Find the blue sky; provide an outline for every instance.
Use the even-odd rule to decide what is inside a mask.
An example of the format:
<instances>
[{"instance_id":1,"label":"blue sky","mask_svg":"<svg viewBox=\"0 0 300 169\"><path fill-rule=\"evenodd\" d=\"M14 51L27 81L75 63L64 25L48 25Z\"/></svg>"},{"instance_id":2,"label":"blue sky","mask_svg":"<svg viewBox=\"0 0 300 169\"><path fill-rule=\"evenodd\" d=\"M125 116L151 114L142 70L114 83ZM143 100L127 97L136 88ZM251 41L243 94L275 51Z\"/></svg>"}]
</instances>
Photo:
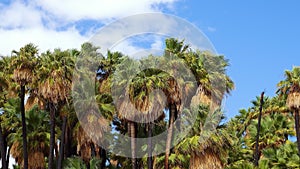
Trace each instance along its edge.
<instances>
[{"instance_id":1,"label":"blue sky","mask_svg":"<svg viewBox=\"0 0 300 169\"><path fill-rule=\"evenodd\" d=\"M260 0L244 1L233 0L227 1L218 1L214 0L208 1L199 1L195 0L191 1L187 1L179 2L176 14L188 20L198 26L208 37L214 45L219 54L223 54L229 59L231 65L228 69L228 73L235 82L236 88L227 99L225 108L227 117L231 117L237 113L239 109L248 107L252 104L250 102L264 90L266 90L266 96L274 96L276 89L276 84L284 78L284 70L291 69L293 65L295 66L300 64L300 56L299 51L300 45L299 41L300 37L300 9L299 11L300 1L295 0L285 1L258 1Z\"/></svg>"},{"instance_id":2,"label":"blue sky","mask_svg":"<svg viewBox=\"0 0 300 169\"><path fill-rule=\"evenodd\" d=\"M87 1L81 0L74 1L70 0L65 0L63 3L58 0L47 0L43 1L33 0L24 2L20 0L15 1L5 0L0 0L0 38L6 40L0 42L0 54L5 55L9 54L11 50L19 48L25 44L31 42L38 44L41 51L58 47L65 48L78 48L80 44L89 39L100 28L104 25L113 21L113 20L134 14L146 12L163 12L181 17L194 24L203 31L213 44L218 52L226 56L230 61L231 66L228 69L228 73L235 83L236 88L227 99L225 105L226 116L231 117L237 114L239 109L249 107L251 102L261 91L266 90L266 95L273 96L275 92L277 83L283 78L284 70L291 69L293 65L299 65L299 51L300 45L299 41L300 37L300 9L299 11L300 2L296 0L282 1L261 1L257 0L245 1L235 0L223 1L211 0L207 1L191 0L141 0L137 1L131 0L126 1L118 0L114 1L102 0L91 0ZM116 2L121 5L115 5Z\"/></svg>"}]
</instances>

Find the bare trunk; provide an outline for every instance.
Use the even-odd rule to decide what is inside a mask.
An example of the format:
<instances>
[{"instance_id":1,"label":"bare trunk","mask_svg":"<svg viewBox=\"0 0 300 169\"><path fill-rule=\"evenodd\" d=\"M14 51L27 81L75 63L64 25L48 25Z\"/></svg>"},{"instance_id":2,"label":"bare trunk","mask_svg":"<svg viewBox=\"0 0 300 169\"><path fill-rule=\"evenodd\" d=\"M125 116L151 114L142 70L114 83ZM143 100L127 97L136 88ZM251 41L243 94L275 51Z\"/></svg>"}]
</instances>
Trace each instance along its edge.
<instances>
[{"instance_id":1,"label":"bare trunk","mask_svg":"<svg viewBox=\"0 0 300 169\"><path fill-rule=\"evenodd\" d=\"M3 138L1 123L0 124L0 149L1 153L2 167L4 169L8 169L8 165L6 159L6 147L4 143L4 136Z\"/></svg>"},{"instance_id":2,"label":"bare trunk","mask_svg":"<svg viewBox=\"0 0 300 169\"><path fill-rule=\"evenodd\" d=\"M76 145L72 145L72 140L73 142L72 136L72 132L71 128L73 127L67 126L66 128L65 143L65 151L64 149L65 154L65 158L71 157L72 155L76 154L77 150L77 149Z\"/></svg>"},{"instance_id":3,"label":"bare trunk","mask_svg":"<svg viewBox=\"0 0 300 169\"><path fill-rule=\"evenodd\" d=\"M199 154L193 153L192 154L190 160L190 169L222 169L223 167L222 163L218 155L211 150L210 149L206 149L203 153L197 153Z\"/></svg>"},{"instance_id":4,"label":"bare trunk","mask_svg":"<svg viewBox=\"0 0 300 169\"><path fill-rule=\"evenodd\" d=\"M55 111L56 113L55 108L53 103L50 103L50 146L48 162L48 169L53 169L54 165L54 154L55 138Z\"/></svg>"},{"instance_id":5,"label":"bare trunk","mask_svg":"<svg viewBox=\"0 0 300 169\"><path fill-rule=\"evenodd\" d=\"M101 169L105 169L106 165L106 158L107 160L106 150L105 149L101 147L101 156L102 160L101 165Z\"/></svg>"},{"instance_id":6,"label":"bare trunk","mask_svg":"<svg viewBox=\"0 0 300 169\"><path fill-rule=\"evenodd\" d=\"M153 169L153 165L152 150L152 122L150 122L147 124L148 130L148 139L147 137L148 141L148 157L147 161L148 165L148 169Z\"/></svg>"},{"instance_id":7,"label":"bare trunk","mask_svg":"<svg viewBox=\"0 0 300 169\"><path fill-rule=\"evenodd\" d=\"M96 148L93 142L91 143L90 144L91 152L91 156L92 158L96 157Z\"/></svg>"},{"instance_id":8,"label":"bare trunk","mask_svg":"<svg viewBox=\"0 0 300 169\"><path fill-rule=\"evenodd\" d=\"M63 120L62 130L61 139L59 153L59 158L57 168L60 169L62 168L62 164L64 157L64 153L65 137L66 127L67 121L67 117L65 116L64 115Z\"/></svg>"},{"instance_id":9,"label":"bare trunk","mask_svg":"<svg viewBox=\"0 0 300 169\"><path fill-rule=\"evenodd\" d=\"M137 169L136 156L136 145L135 138L136 134L135 130L135 126L134 122L129 122L130 124L130 131L131 143L132 163L132 169Z\"/></svg>"},{"instance_id":10,"label":"bare trunk","mask_svg":"<svg viewBox=\"0 0 300 169\"><path fill-rule=\"evenodd\" d=\"M173 134L174 120L175 116L177 109L176 111L176 106L173 104L172 103L169 107L169 127L167 137L167 139L165 153L165 162L164 167L165 165L165 169L168 169L169 167L169 158L171 146L172 138Z\"/></svg>"},{"instance_id":11,"label":"bare trunk","mask_svg":"<svg viewBox=\"0 0 300 169\"><path fill-rule=\"evenodd\" d=\"M69 139L70 135L69 133L70 133L68 125L66 128L65 139L65 144L64 148L65 156L64 157L66 158L71 156L70 153L71 146L70 141L70 137Z\"/></svg>"},{"instance_id":12,"label":"bare trunk","mask_svg":"<svg viewBox=\"0 0 300 169\"><path fill-rule=\"evenodd\" d=\"M21 85L21 89L20 98L21 100L20 107L22 122L22 131L23 147L23 151L24 165L24 169L28 169L28 157L27 140L27 136L26 125L25 112L25 108L24 104L25 100L25 86L23 85Z\"/></svg>"},{"instance_id":13,"label":"bare trunk","mask_svg":"<svg viewBox=\"0 0 300 169\"><path fill-rule=\"evenodd\" d=\"M258 123L257 129L256 144L255 143L256 148L254 158L254 165L257 166L258 166L259 159L260 157L259 142L259 137L261 124L262 108L264 101L263 102L264 92L261 93L260 104L259 110Z\"/></svg>"},{"instance_id":14,"label":"bare trunk","mask_svg":"<svg viewBox=\"0 0 300 169\"><path fill-rule=\"evenodd\" d=\"M298 153L299 156L300 154L300 135L299 120L299 110L294 110L295 122L296 135L297 139Z\"/></svg>"}]
</instances>

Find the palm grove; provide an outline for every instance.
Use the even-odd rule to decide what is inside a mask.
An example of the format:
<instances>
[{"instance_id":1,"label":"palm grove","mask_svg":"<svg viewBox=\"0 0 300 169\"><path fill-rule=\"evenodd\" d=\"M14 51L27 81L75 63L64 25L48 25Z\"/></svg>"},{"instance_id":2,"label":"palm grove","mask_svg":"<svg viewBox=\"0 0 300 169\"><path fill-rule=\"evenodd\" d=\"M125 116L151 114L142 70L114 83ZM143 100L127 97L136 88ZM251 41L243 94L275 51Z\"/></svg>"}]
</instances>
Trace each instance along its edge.
<instances>
[{"instance_id":1,"label":"palm grove","mask_svg":"<svg viewBox=\"0 0 300 169\"><path fill-rule=\"evenodd\" d=\"M185 96L178 90L178 85L175 79L167 72L155 69L146 69L134 76L133 80L128 82L129 86L129 101L139 110L146 110L153 102L148 95L156 89L160 89L166 95L166 104L155 106L162 109L152 110L159 117L149 123L139 123L128 119L136 113L127 110L127 101L121 101L115 106L111 91L114 73L122 71L122 67L117 67L123 62L130 61L129 57L117 52L108 51L105 57L98 52L98 48L89 43L83 43L80 50L75 49L63 50L57 49L40 53L37 46L28 44L18 50L13 50L11 56L1 57L0 62L0 140L2 169L8 168L11 156L15 159L16 163L13 168L30 168L34 169L53 168L130 168L135 169L172 168L179 169L189 168L193 169L220 168L300 168L300 138L299 124L300 96L300 67L295 67L290 71L285 72L285 79L279 82L276 97L263 97L262 113L259 136L257 132L260 106L260 97L255 97L250 108L240 110L237 116L225 122L222 110L209 111L211 107L217 107L221 104L221 100L234 89L234 84L226 72L229 62L222 56L214 55L205 51L194 51L182 41L171 38L166 40L165 52L162 57L174 56L183 61L195 78L196 84L184 84L184 91L189 92L197 91L190 100L199 104L194 107L196 114L195 120L186 136L172 148L171 143L174 138L173 131L181 127L173 124L176 119L183 118L179 110ZM129 136L131 157L136 157L138 150L145 154L142 158L131 158L119 156L96 144L85 131L79 120L96 128L100 126L114 126L114 131ZM76 60L80 59L80 55L84 55L93 60L98 60L94 62L95 71L80 70L82 75L94 78L95 82L94 88L96 104L91 104L90 100L81 93L75 93L86 88L91 88L90 84L86 84L74 88L74 81L80 77L74 77L74 71L81 66L77 64ZM145 138L154 136L168 129L164 153L152 157L152 152L160 148L149 139L142 150L138 149L134 138ZM204 141L199 141L202 135L206 134L204 123L209 116L220 116L220 120L210 122L216 127L216 131ZM211 84L215 78L220 79L225 83L222 90ZM152 55L141 60L145 65L154 60ZM75 106L84 107L84 111L77 115L74 109ZM258 164L254 162L256 144L258 148ZM207 70L206 64L217 64L212 70ZM102 117L96 115L94 109L101 109ZM88 63L89 59L79 62L83 65ZM175 65L178 63L166 63L166 65ZM91 131L104 132L104 129ZM81 98L79 101L73 97Z\"/></svg>"}]
</instances>

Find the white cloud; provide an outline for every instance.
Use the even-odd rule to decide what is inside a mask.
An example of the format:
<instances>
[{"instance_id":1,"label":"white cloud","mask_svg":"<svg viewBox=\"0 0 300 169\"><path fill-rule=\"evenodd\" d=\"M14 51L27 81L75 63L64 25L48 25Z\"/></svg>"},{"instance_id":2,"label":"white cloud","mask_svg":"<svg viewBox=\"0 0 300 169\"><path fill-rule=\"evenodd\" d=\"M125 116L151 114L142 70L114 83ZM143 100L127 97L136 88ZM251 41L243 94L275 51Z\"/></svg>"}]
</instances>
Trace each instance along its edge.
<instances>
[{"instance_id":1,"label":"white cloud","mask_svg":"<svg viewBox=\"0 0 300 169\"><path fill-rule=\"evenodd\" d=\"M6 4L0 4L0 36L2 40L0 42L0 55L9 55L12 50L17 50L21 47L30 42L34 43L39 46L40 51L43 51L59 47L63 49L66 48L77 48L84 42L89 39L90 35L95 32L95 27L92 28L87 26L84 34L79 32L81 31L76 28L76 22L86 19L91 19L97 22L102 23L110 22L114 19L127 16L138 13L159 11L162 5L165 8L171 6L176 0L104 0L34 0L28 1L16 0Z\"/></svg>"},{"instance_id":2,"label":"white cloud","mask_svg":"<svg viewBox=\"0 0 300 169\"><path fill-rule=\"evenodd\" d=\"M82 43L88 40L88 38L79 34L77 30L71 29L64 31L59 32L54 30L51 30L43 28L27 28L25 29L20 29L6 30L0 29L0 34L1 38L6 40L0 41L0 54L5 55L10 55L12 50L17 50L21 47L28 43L33 43L38 46L41 52L44 52L45 50L59 48L63 49L74 48L79 48Z\"/></svg>"},{"instance_id":3,"label":"white cloud","mask_svg":"<svg viewBox=\"0 0 300 169\"><path fill-rule=\"evenodd\" d=\"M14 2L9 6L7 7L1 6L0 18L1 22L0 23L0 27L9 28L28 27L36 27L41 25L42 24L42 20L41 13L33 7L31 6L25 5L25 4L18 1Z\"/></svg>"},{"instance_id":4,"label":"white cloud","mask_svg":"<svg viewBox=\"0 0 300 169\"><path fill-rule=\"evenodd\" d=\"M82 19L98 19L117 18L126 16L138 13L149 12L153 12L157 9L157 5L162 4L171 4L176 0L115 0L57 0L35 0L35 3L40 6L45 10L60 19L72 21Z\"/></svg>"}]
</instances>

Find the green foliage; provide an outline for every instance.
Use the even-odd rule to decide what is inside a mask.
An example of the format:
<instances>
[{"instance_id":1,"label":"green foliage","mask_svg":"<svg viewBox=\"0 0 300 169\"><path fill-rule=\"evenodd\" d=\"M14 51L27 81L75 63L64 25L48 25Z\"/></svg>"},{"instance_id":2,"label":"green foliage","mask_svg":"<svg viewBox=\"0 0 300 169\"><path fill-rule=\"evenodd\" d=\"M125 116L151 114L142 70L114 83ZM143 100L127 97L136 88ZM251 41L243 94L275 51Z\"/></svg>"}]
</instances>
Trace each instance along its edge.
<instances>
[{"instance_id":1,"label":"green foliage","mask_svg":"<svg viewBox=\"0 0 300 169\"><path fill-rule=\"evenodd\" d=\"M296 166L299 165L293 158L298 157L296 145L288 140L288 136L295 136L294 125L294 119L285 106L285 100L277 96L273 98L264 98L265 103L263 107L263 115L261 123L261 128L259 140L259 148L261 152L259 167L263 169L268 168L293 168L292 165ZM246 110L241 110L239 115L229 121L227 130L229 131L233 141L232 148L229 152L229 156L227 168L254 168L253 163L253 156L255 148L255 141L257 133L257 122L259 102L259 97L257 97L255 101L252 101L253 106ZM287 164L291 164L291 166L287 166Z\"/></svg>"},{"instance_id":2,"label":"green foliage","mask_svg":"<svg viewBox=\"0 0 300 169\"><path fill-rule=\"evenodd\" d=\"M64 162L64 169L88 169L88 168L84 161L79 157L73 157L66 159ZM100 169L99 164L100 166L101 160L94 158L92 158L89 162L89 169Z\"/></svg>"},{"instance_id":3,"label":"green foliage","mask_svg":"<svg viewBox=\"0 0 300 169\"><path fill-rule=\"evenodd\" d=\"M280 169L285 168L291 168L289 169L295 168L299 168L300 164L300 159L298 155L297 154L297 147L295 143L288 141L286 143L282 145L278 148L270 148L262 150L263 158L261 158L259 165L260 168Z\"/></svg>"}]
</instances>

